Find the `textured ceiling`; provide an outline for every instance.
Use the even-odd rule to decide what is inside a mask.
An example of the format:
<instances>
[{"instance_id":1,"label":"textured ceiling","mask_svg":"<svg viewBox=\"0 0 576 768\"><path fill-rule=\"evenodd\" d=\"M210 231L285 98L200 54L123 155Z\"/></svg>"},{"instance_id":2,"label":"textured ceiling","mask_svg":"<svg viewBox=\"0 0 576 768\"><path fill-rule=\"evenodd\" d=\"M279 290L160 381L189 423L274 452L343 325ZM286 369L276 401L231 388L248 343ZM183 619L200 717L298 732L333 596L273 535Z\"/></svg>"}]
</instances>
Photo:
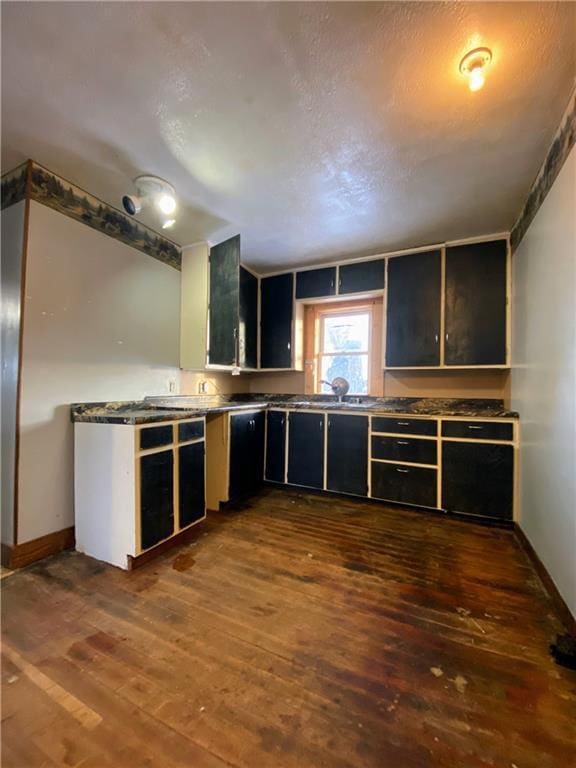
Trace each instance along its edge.
<instances>
[{"instance_id":1,"label":"textured ceiling","mask_svg":"<svg viewBox=\"0 0 576 768\"><path fill-rule=\"evenodd\" d=\"M263 270L465 237L510 228L523 203L567 103L575 76L576 5L572 3L358 3L54 3L2 3L2 162L5 170L30 157L115 205L138 173L158 174L175 184L181 200L180 217L170 236L183 245L203 237L215 241L240 231L245 262ZM472 94L457 71L461 55L480 44L493 50L493 61L484 90ZM158 220L141 218L157 228Z\"/></svg>"}]
</instances>

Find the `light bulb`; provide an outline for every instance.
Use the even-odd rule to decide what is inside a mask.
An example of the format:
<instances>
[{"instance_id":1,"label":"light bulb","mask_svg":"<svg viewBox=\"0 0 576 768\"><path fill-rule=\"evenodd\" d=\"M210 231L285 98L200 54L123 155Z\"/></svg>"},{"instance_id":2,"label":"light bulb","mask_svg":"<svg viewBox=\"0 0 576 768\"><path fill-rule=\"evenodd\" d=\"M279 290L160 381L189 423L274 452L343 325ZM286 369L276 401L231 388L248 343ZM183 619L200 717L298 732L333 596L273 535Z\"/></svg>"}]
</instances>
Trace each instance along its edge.
<instances>
[{"instance_id":1,"label":"light bulb","mask_svg":"<svg viewBox=\"0 0 576 768\"><path fill-rule=\"evenodd\" d=\"M175 223L175 219L169 219L165 220L162 226L163 229L168 229L172 227Z\"/></svg>"},{"instance_id":2,"label":"light bulb","mask_svg":"<svg viewBox=\"0 0 576 768\"><path fill-rule=\"evenodd\" d=\"M157 201L157 205L160 211L167 215L173 214L176 209L176 201L173 195L167 194L162 194Z\"/></svg>"},{"instance_id":3,"label":"light bulb","mask_svg":"<svg viewBox=\"0 0 576 768\"><path fill-rule=\"evenodd\" d=\"M483 86L485 82L485 78L481 67L475 67L470 71L469 78L469 87L472 92L480 90Z\"/></svg>"}]
</instances>

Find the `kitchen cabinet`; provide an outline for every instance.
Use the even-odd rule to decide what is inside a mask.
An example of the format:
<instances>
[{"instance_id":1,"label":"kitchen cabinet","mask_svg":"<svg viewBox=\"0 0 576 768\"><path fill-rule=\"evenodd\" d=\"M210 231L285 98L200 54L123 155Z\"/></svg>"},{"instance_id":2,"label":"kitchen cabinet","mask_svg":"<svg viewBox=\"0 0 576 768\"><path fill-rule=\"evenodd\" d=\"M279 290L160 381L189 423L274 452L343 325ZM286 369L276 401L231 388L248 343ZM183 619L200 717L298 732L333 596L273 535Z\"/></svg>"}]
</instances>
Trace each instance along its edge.
<instances>
[{"instance_id":1,"label":"kitchen cabinet","mask_svg":"<svg viewBox=\"0 0 576 768\"><path fill-rule=\"evenodd\" d=\"M327 489L343 493L366 496L368 492L368 435L369 421L367 416L329 413L328 418L327 461Z\"/></svg>"},{"instance_id":2,"label":"kitchen cabinet","mask_svg":"<svg viewBox=\"0 0 576 768\"><path fill-rule=\"evenodd\" d=\"M230 414L229 479L229 490L228 497L231 502L256 492L262 484L263 476L264 446L264 423L265 413L262 411L236 414Z\"/></svg>"},{"instance_id":3,"label":"kitchen cabinet","mask_svg":"<svg viewBox=\"0 0 576 768\"><path fill-rule=\"evenodd\" d=\"M141 546L143 550L151 547L172 535L174 528L174 504L173 471L174 459L172 449L142 456L139 460L140 466L140 512Z\"/></svg>"},{"instance_id":4,"label":"kitchen cabinet","mask_svg":"<svg viewBox=\"0 0 576 768\"><path fill-rule=\"evenodd\" d=\"M425 468L393 463L372 461L371 472L371 497L394 502L429 507L436 507L437 501L437 469Z\"/></svg>"},{"instance_id":5,"label":"kitchen cabinet","mask_svg":"<svg viewBox=\"0 0 576 768\"><path fill-rule=\"evenodd\" d=\"M92 557L129 570L135 559L171 539L205 518L205 417L197 417L192 419L141 425L105 423L76 423L74 438L74 496L76 549Z\"/></svg>"},{"instance_id":6,"label":"kitchen cabinet","mask_svg":"<svg viewBox=\"0 0 576 768\"><path fill-rule=\"evenodd\" d=\"M296 299L318 298L332 296L336 294L336 267L323 268L301 271L296 273Z\"/></svg>"},{"instance_id":7,"label":"kitchen cabinet","mask_svg":"<svg viewBox=\"0 0 576 768\"><path fill-rule=\"evenodd\" d=\"M209 365L230 366L237 365L237 351L240 295L240 236L236 236L210 249L209 293L209 330L208 361Z\"/></svg>"},{"instance_id":8,"label":"kitchen cabinet","mask_svg":"<svg viewBox=\"0 0 576 768\"><path fill-rule=\"evenodd\" d=\"M287 413L284 411L272 410L267 412L266 447L265 479L272 482L285 483L286 481L285 461L286 457L286 425Z\"/></svg>"},{"instance_id":9,"label":"kitchen cabinet","mask_svg":"<svg viewBox=\"0 0 576 768\"><path fill-rule=\"evenodd\" d=\"M445 279L445 333L444 354L446 366L464 366L507 365L507 270L508 266L507 243L505 239L450 247L446 248Z\"/></svg>"},{"instance_id":10,"label":"kitchen cabinet","mask_svg":"<svg viewBox=\"0 0 576 768\"><path fill-rule=\"evenodd\" d=\"M322 489L324 485L325 414L292 411L289 416L288 451L288 483L303 486Z\"/></svg>"},{"instance_id":11,"label":"kitchen cabinet","mask_svg":"<svg viewBox=\"0 0 576 768\"><path fill-rule=\"evenodd\" d=\"M205 445L204 440L179 446L178 450L179 516L179 529L183 528L202 519L205 515Z\"/></svg>"},{"instance_id":12,"label":"kitchen cabinet","mask_svg":"<svg viewBox=\"0 0 576 768\"><path fill-rule=\"evenodd\" d=\"M448 511L504 520L513 520L514 469L514 445L499 443L465 442L442 440L442 507Z\"/></svg>"},{"instance_id":13,"label":"kitchen cabinet","mask_svg":"<svg viewBox=\"0 0 576 768\"><path fill-rule=\"evenodd\" d=\"M258 279L245 268L240 266L239 319L238 344L238 354L237 363L240 368L256 369L258 364Z\"/></svg>"},{"instance_id":14,"label":"kitchen cabinet","mask_svg":"<svg viewBox=\"0 0 576 768\"><path fill-rule=\"evenodd\" d=\"M388 260L387 278L386 333L385 367L435 367L440 365L440 343L441 281L441 251L436 250L403 256L393 257Z\"/></svg>"},{"instance_id":15,"label":"kitchen cabinet","mask_svg":"<svg viewBox=\"0 0 576 768\"><path fill-rule=\"evenodd\" d=\"M374 260L342 265L339 267L338 286L338 295L344 295L381 290L385 287L385 259Z\"/></svg>"},{"instance_id":16,"label":"kitchen cabinet","mask_svg":"<svg viewBox=\"0 0 576 768\"><path fill-rule=\"evenodd\" d=\"M293 365L292 346L293 342L294 300L294 275L290 273L260 279L260 304L260 368L265 369L290 369Z\"/></svg>"}]
</instances>

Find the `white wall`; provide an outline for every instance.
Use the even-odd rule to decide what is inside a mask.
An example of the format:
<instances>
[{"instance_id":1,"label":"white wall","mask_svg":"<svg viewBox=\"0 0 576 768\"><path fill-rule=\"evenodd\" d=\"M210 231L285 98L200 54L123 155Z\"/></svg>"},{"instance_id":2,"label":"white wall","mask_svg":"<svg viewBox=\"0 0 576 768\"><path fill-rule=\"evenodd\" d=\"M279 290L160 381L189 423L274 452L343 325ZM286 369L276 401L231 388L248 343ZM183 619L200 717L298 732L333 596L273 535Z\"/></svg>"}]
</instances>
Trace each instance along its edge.
<instances>
[{"instance_id":1,"label":"white wall","mask_svg":"<svg viewBox=\"0 0 576 768\"><path fill-rule=\"evenodd\" d=\"M15 444L16 436L16 408L19 347L21 272L23 246L25 202L23 201L2 210L1 217L1 341L2 348L1 393L1 542L8 545L13 545Z\"/></svg>"},{"instance_id":2,"label":"white wall","mask_svg":"<svg viewBox=\"0 0 576 768\"><path fill-rule=\"evenodd\" d=\"M572 613L576 615L576 330L576 149L573 148L560 173L514 255L514 291L512 407L521 413L521 527L548 571Z\"/></svg>"},{"instance_id":3,"label":"white wall","mask_svg":"<svg viewBox=\"0 0 576 768\"><path fill-rule=\"evenodd\" d=\"M27 257L27 282L23 324L24 329L22 379L18 544L73 525L73 434L69 406L71 402L138 399L146 395L168 393L170 379L179 384L178 356L179 352L180 272L145 254L36 202L31 202Z\"/></svg>"}]
</instances>

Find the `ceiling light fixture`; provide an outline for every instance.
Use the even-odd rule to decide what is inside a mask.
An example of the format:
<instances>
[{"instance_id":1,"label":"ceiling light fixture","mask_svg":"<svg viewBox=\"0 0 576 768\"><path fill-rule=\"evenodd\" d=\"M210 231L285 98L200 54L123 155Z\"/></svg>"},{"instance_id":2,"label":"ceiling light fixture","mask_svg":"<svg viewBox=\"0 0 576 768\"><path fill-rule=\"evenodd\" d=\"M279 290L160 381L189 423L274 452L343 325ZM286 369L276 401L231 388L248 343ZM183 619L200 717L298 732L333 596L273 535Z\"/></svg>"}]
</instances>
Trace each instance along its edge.
<instances>
[{"instance_id":1,"label":"ceiling light fixture","mask_svg":"<svg viewBox=\"0 0 576 768\"><path fill-rule=\"evenodd\" d=\"M468 84L471 91L478 91L483 87L485 80L485 71L492 59L492 54L491 50L485 47L480 47L472 50L464 56L460 63L460 71L464 76L468 78Z\"/></svg>"},{"instance_id":2,"label":"ceiling light fixture","mask_svg":"<svg viewBox=\"0 0 576 768\"><path fill-rule=\"evenodd\" d=\"M142 175L134 178L134 185L136 189L136 195L125 195L121 198L124 209L129 215L134 215L140 212L144 206L155 206L165 217L163 228L168 228L174 225L176 219L172 217L177 207L176 193L173 186L159 177L148 175Z\"/></svg>"}]
</instances>

